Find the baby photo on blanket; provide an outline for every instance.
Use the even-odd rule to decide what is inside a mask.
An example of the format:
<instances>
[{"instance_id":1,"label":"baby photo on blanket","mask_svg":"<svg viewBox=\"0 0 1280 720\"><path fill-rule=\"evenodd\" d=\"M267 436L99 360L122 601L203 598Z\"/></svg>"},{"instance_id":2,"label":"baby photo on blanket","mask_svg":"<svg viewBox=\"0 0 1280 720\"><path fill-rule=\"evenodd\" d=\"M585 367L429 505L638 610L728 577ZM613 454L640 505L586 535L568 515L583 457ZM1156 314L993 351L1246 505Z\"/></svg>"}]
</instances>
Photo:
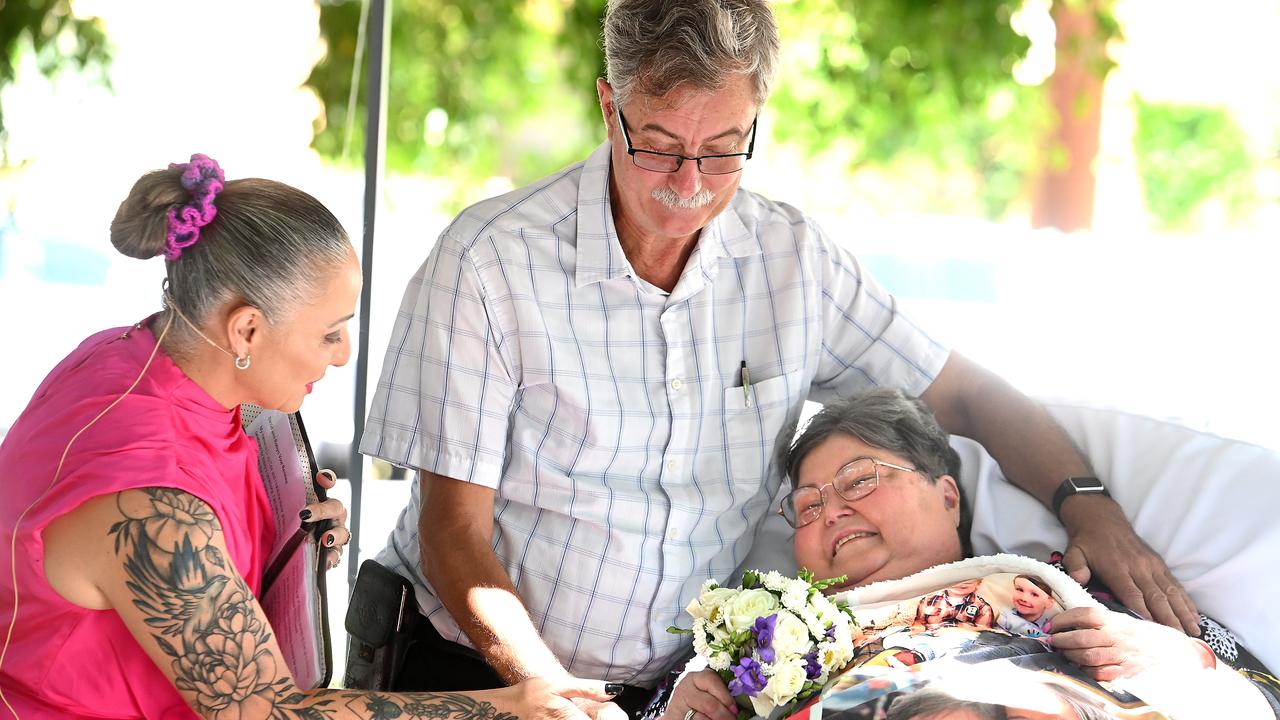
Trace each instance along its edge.
<instances>
[{"instance_id":1,"label":"baby photo on blanket","mask_svg":"<svg viewBox=\"0 0 1280 720\"><path fill-rule=\"evenodd\" d=\"M852 662L823 694L819 711L825 720L858 720L862 718L931 718L947 707L947 718L1166 718L1138 697L1110 683L1096 681L1052 650L1049 634L1054 616L1085 601L1046 566L1027 563L1025 567L972 565L970 577L960 567L937 568L892 585L893 593L873 588L856 603L858 634Z\"/></svg>"},{"instance_id":2,"label":"baby photo on blanket","mask_svg":"<svg viewBox=\"0 0 1280 720\"><path fill-rule=\"evenodd\" d=\"M1036 653L1049 646L1048 626L1052 618L1063 609L1046 581L1035 575L1026 573L1001 573L989 576L966 579L929 594L874 608L859 608L859 622L865 636L857 645L853 667L865 664L905 667L946 655L967 655L980 653L983 659ZM1025 639L1035 640L1034 644L1026 644Z\"/></svg>"}]
</instances>

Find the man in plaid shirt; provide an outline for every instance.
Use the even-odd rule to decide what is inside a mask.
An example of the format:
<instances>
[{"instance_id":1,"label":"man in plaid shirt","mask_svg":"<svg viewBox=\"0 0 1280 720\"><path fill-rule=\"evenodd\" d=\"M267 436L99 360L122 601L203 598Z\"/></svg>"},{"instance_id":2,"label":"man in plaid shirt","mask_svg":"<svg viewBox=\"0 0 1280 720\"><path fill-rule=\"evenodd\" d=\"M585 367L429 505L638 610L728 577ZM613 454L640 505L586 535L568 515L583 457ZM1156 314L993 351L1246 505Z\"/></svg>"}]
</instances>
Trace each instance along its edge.
<instances>
[{"instance_id":1,"label":"man in plaid shirt","mask_svg":"<svg viewBox=\"0 0 1280 720\"><path fill-rule=\"evenodd\" d=\"M415 585L423 636L407 661L403 688L447 691L563 674L606 679L632 686L618 701L632 710L687 647L687 639L666 633L706 578L727 581L743 561L783 479L773 459L775 442L790 438L806 400L822 402L876 386L896 387L924 399L947 430L981 441L1012 479L1048 505L1063 478L1088 474L1087 464L1044 410L987 370L942 346L913 324L853 256L800 211L739 188L742 170L755 150L757 118L768 95L779 46L774 18L765 0L610 0L603 29L608 72L596 85L608 139L590 157L542 181L464 210L445 231L404 293L360 450L417 471L421 480L379 560ZM1168 600L1151 605L1160 620L1177 623L1191 606L1162 563L1136 536L1110 497L1076 495L1061 505L1078 573L1092 567L1141 603L1144 591L1158 590Z\"/></svg>"}]
</instances>

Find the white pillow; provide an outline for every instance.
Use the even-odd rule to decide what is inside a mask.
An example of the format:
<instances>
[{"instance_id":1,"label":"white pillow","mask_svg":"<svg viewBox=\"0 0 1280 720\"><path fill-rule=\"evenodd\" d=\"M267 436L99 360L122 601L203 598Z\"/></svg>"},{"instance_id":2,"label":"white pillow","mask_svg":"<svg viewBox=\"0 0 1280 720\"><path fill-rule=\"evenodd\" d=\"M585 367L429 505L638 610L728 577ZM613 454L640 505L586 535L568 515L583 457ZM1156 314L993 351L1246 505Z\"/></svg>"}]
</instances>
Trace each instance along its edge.
<instances>
[{"instance_id":1,"label":"white pillow","mask_svg":"<svg viewBox=\"0 0 1280 720\"><path fill-rule=\"evenodd\" d=\"M1280 549L1280 452L1196 431L1180 425L1113 410L1060 403L1044 404L1086 455L1139 534L1163 558L1203 612L1224 624L1270 669L1280 668L1280 572L1276 568ZM1066 534L1050 511L1007 481L992 458L976 442L958 436L951 442L963 459L962 484L974 510L973 549L977 555L1008 552L1044 559L1054 550L1065 550Z\"/></svg>"}]
</instances>

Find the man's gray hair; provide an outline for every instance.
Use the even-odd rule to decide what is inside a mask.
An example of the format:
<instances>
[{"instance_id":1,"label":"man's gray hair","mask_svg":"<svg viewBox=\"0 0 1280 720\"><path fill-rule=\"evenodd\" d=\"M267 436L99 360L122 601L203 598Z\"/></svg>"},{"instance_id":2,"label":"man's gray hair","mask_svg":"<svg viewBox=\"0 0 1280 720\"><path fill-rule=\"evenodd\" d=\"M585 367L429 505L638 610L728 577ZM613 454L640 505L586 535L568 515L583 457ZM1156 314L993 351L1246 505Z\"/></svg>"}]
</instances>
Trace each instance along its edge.
<instances>
[{"instance_id":1,"label":"man's gray hair","mask_svg":"<svg viewBox=\"0 0 1280 720\"><path fill-rule=\"evenodd\" d=\"M608 0L603 26L603 37L608 81L612 87L616 105L621 106L635 93L659 98L683 84L704 92L716 92L736 75L749 75L753 81L754 99L759 107L767 99L775 72L779 45L776 23L771 9L764 0Z\"/></svg>"},{"instance_id":2,"label":"man's gray hair","mask_svg":"<svg viewBox=\"0 0 1280 720\"><path fill-rule=\"evenodd\" d=\"M934 484L943 474L955 478L959 492L960 523L957 529L965 557L971 554L970 535L972 516L959 485L961 467L959 455L950 445L948 433L941 427L928 407L918 398L910 397L895 389L882 388L829 403L813 417L788 449L783 447L779 467L785 467L793 486L797 483L800 466L809 453L833 435L842 434L852 436L868 446L889 452L906 460Z\"/></svg>"}]
</instances>

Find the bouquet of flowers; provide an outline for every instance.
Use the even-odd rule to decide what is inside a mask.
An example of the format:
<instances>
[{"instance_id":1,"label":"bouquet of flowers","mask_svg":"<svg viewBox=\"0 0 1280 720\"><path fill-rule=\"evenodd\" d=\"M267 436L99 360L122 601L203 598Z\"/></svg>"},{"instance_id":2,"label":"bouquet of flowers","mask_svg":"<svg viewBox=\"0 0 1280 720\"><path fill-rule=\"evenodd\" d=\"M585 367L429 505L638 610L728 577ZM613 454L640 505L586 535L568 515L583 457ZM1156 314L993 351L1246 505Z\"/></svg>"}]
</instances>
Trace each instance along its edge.
<instances>
[{"instance_id":1,"label":"bouquet of flowers","mask_svg":"<svg viewBox=\"0 0 1280 720\"><path fill-rule=\"evenodd\" d=\"M723 678L739 706L767 719L779 708L793 709L820 691L829 676L851 660L853 652L854 615L846 604L829 600L821 590L844 581L845 577L815 581L811 572L801 569L798 578L787 578L776 572L746 571L740 588L730 589L708 580L699 595L685 610L693 617L693 629L669 628L670 633L692 634L695 651Z\"/></svg>"}]
</instances>

